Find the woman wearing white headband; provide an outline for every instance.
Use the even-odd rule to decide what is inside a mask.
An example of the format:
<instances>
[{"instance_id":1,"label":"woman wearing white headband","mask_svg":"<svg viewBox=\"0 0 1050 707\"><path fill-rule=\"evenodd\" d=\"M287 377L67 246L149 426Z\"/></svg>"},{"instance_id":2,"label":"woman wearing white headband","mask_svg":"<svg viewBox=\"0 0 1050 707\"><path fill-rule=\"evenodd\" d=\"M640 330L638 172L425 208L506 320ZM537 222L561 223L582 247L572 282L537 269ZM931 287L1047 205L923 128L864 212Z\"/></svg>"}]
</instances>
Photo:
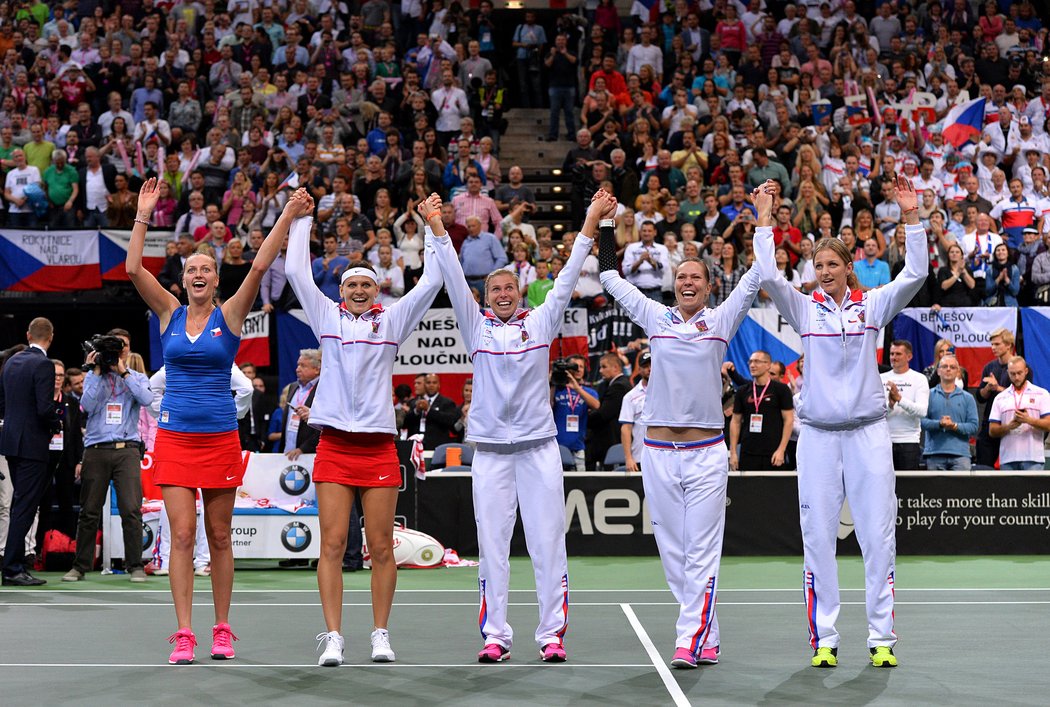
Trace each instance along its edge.
<instances>
[{"instance_id":1,"label":"woman wearing white headband","mask_svg":"<svg viewBox=\"0 0 1050 707\"><path fill-rule=\"evenodd\" d=\"M321 372L313 405L305 422L321 431L312 474L316 485L321 537L321 551L317 577L326 629L317 638L325 646L318 665L335 667L343 662L344 639L341 634L343 582L341 562L346 548L350 511L356 494L360 494L364 512L366 538L372 561L371 582L374 627L371 637L373 662L393 662L387 625L396 584L396 566L392 555L394 514L402 475L393 439L396 432L391 383L393 364L399 346L414 330L443 284L436 265L428 262L416 287L388 309L376 303L379 288L375 271L366 261L347 269L340 278L341 303L334 303L316 287L311 272L308 248L313 219L305 216L292 224L287 255L287 277L323 350ZM433 234L445 235L440 216L441 199L434 195L418 206L428 223L426 247L429 256ZM311 200L307 194L291 197Z\"/></svg>"}]
</instances>

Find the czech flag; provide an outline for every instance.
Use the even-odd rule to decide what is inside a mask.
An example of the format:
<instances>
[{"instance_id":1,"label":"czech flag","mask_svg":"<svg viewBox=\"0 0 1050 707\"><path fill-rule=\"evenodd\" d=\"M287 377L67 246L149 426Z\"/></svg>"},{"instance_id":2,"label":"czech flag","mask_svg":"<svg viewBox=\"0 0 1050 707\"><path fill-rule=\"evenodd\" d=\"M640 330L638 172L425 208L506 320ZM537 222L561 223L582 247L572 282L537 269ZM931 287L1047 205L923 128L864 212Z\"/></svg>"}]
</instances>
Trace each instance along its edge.
<instances>
[{"instance_id":1,"label":"czech flag","mask_svg":"<svg viewBox=\"0 0 1050 707\"><path fill-rule=\"evenodd\" d=\"M637 16L645 22L656 23L660 21L660 15L662 3L655 0L634 0L630 12L631 16Z\"/></svg>"},{"instance_id":2,"label":"czech flag","mask_svg":"<svg viewBox=\"0 0 1050 707\"><path fill-rule=\"evenodd\" d=\"M921 371L933 362L933 350L938 340L947 339L955 347L955 354L961 366L967 370L971 387L978 384L983 367L994 358L988 340L989 333L1002 327L1015 334L1017 330L1017 307L998 307L950 308L946 307L935 313L927 308L905 308L893 321L893 338L908 340L913 346L914 357L910 368Z\"/></svg>"},{"instance_id":3,"label":"czech flag","mask_svg":"<svg viewBox=\"0 0 1050 707\"><path fill-rule=\"evenodd\" d=\"M1021 320L1025 335L1025 348L1024 355L1032 372L1033 382L1042 387L1050 387L1050 307L1020 307Z\"/></svg>"},{"instance_id":4,"label":"czech flag","mask_svg":"<svg viewBox=\"0 0 1050 707\"><path fill-rule=\"evenodd\" d=\"M126 269L126 261L131 232L122 230L101 230L99 240L99 261L103 280L129 281ZM148 231L146 237L143 252L143 266L156 277L163 268L166 258L166 243L174 239L174 231Z\"/></svg>"},{"instance_id":5,"label":"czech flag","mask_svg":"<svg viewBox=\"0 0 1050 707\"><path fill-rule=\"evenodd\" d=\"M984 124L986 98L982 97L953 107L944 119L942 135L947 142L958 148L971 140L976 141L980 135Z\"/></svg>"},{"instance_id":6,"label":"czech flag","mask_svg":"<svg viewBox=\"0 0 1050 707\"><path fill-rule=\"evenodd\" d=\"M101 288L98 231L26 231L6 229L0 232L0 289L18 291L55 292Z\"/></svg>"}]
</instances>

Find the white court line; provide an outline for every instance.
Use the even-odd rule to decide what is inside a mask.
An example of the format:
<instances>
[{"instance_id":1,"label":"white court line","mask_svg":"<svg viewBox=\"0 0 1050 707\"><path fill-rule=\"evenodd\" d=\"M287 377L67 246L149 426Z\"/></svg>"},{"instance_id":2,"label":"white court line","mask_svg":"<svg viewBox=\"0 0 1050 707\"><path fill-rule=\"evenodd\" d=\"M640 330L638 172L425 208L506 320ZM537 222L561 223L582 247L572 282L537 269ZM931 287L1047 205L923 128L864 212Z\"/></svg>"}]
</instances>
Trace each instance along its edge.
<instances>
[{"instance_id":1,"label":"white court line","mask_svg":"<svg viewBox=\"0 0 1050 707\"><path fill-rule=\"evenodd\" d=\"M172 606L171 602L14 602L7 604L0 604L0 607L39 606L50 608L63 608L69 606L89 606L97 608L147 606ZM895 606L1033 606L1050 604L1050 600L1037 600L1035 601L958 601L894 602ZM319 602L254 602L238 603L231 604L236 608L279 607L287 608L320 606ZM718 606L802 606L802 601L795 602L718 602ZM463 606L478 607L478 602L411 602L401 603L395 602L393 606ZM573 602L572 606L624 606L624 604L616 602ZM678 602L631 602L631 606L678 606ZM342 606L372 606L372 602L343 602ZM510 602L509 606L538 606L537 602ZM864 602L840 602L840 606L864 606ZM215 606L209 602L194 602L193 606Z\"/></svg>"},{"instance_id":2,"label":"white court line","mask_svg":"<svg viewBox=\"0 0 1050 707\"><path fill-rule=\"evenodd\" d=\"M526 668L560 670L583 668L621 669L626 668L651 668L649 663L633 664L587 664L573 663L557 667L547 663L522 663L504 662L501 668L494 669L476 662L464 664L416 664L396 663L378 664L374 663L358 664L343 664L340 668L376 668L384 670L393 670L409 668L438 668L442 669L457 668L476 668L498 672L508 668ZM151 668L171 670L172 666L161 663L113 663L0 663L0 668ZM229 669L318 668L317 663L299 664L249 664L226 661L214 662L200 662L193 664L197 667L210 667L225 670ZM190 666L175 666L178 671ZM332 668L322 668L326 671Z\"/></svg>"},{"instance_id":3,"label":"white court line","mask_svg":"<svg viewBox=\"0 0 1050 707\"><path fill-rule=\"evenodd\" d=\"M7 593L113 593L148 594L155 593L170 594L170 589L91 589L70 586L66 588L36 588L16 587L0 589L0 596ZM947 587L943 588L931 587L897 587L898 592L1031 592L1050 591L1050 587L1011 587L1007 588L989 587ZM588 593L655 593L670 592L667 587L646 589L572 589L573 594ZM719 594L738 592L770 593L777 592L801 592L801 585L797 587L755 588L718 588ZM233 594L284 594L317 593L317 589L235 589ZM463 589L398 589L396 594L417 593L429 594L454 593L466 593L477 594L477 588L465 588ZM860 586L850 588L840 588L840 592L862 592L866 589ZM370 593L371 589L345 589L343 593ZM510 593L527 593L534 594L535 589L509 589Z\"/></svg>"},{"instance_id":4,"label":"white court line","mask_svg":"<svg viewBox=\"0 0 1050 707\"><path fill-rule=\"evenodd\" d=\"M622 610L664 684L676 707L690 707L690 702L686 697L681 687L671 674L670 670L660 656L655 646L630 605L622 602L620 606Z\"/></svg>"}]
</instances>

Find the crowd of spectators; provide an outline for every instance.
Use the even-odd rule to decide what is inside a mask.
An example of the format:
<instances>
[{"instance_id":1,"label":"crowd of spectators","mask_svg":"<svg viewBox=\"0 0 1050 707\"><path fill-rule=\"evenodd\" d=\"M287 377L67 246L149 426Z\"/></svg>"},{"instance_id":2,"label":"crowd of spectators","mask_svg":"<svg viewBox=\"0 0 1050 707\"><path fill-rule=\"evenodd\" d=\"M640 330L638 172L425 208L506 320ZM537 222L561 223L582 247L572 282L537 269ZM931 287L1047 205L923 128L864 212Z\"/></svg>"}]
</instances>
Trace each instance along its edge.
<instances>
[{"instance_id":1,"label":"crowd of spectators","mask_svg":"<svg viewBox=\"0 0 1050 707\"><path fill-rule=\"evenodd\" d=\"M565 121L578 143L563 162L574 179L576 215L600 185L619 197L618 233L625 277L656 298L668 299L670 271L683 256L704 256L715 274L714 305L722 301L751 263L755 215L744 197L769 178L780 184L782 201L775 230L777 261L787 279L804 292L816 287L811 245L822 237L839 237L855 254L855 268L863 290L885 285L903 266L903 230L892 194L894 174L905 173L923 195L919 213L928 233L930 278L912 306L1014 305L1050 302L1050 197L1050 140L1046 127L1050 96L1045 22L1030 2L896 2L858 3L853 0L793 3L679 0L652 14L637 2L628 22L618 16L612 3L601 2L588 29L569 23L570 43L556 42L542 51L580 68L579 110ZM973 141L955 148L943 133L951 107L985 96L984 130ZM549 139L557 136L565 89L551 82ZM772 305L763 292L755 306Z\"/></svg>"}]
</instances>

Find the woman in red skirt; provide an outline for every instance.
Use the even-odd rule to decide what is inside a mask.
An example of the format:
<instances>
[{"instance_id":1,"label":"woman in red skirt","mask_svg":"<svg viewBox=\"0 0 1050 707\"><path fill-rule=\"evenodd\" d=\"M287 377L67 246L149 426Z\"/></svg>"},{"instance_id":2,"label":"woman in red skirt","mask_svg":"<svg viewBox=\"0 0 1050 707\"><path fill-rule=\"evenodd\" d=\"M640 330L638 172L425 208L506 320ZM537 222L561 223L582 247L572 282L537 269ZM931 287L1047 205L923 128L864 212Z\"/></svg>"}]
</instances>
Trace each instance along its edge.
<instances>
[{"instance_id":1,"label":"woman in red skirt","mask_svg":"<svg viewBox=\"0 0 1050 707\"><path fill-rule=\"evenodd\" d=\"M409 338L443 284L435 266L427 258L421 279L411 291L387 309L375 302L381 285L371 265L365 261L341 273L341 303L333 302L316 287L312 276L308 249L313 219L301 218L291 227L286 266L287 277L323 350L321 372L308 424L321 430L314 466L321 536L321 554L318 566L318 583L326 629L317 638L324 648L318 665L335 667L343 662L344 639L341 633L343 583L342 568L351 507L357 494L361 495L366 536L372 564L371 581L374 628L371 635L371 659L376 662L392 662L395 657L390 645L388 622L396 584L396 565L393 558L393 522L402 473L394 444L396 431L392 391L392 370L399 345ZM431 252L433 232L443 234L440 197L433 195L418 206L427 223L426 251Z\"/></svg>"},{"instance_id":2,"label":"woman in red skirt","mask_svg":"<svg viewBox=\"0 0 1050 707\"><path fill-rule=\"evenodd\" d=\"M175 645L169 664L192 664L196 642L191 623L194 574L192 561L196 524L195 492L200 487L204 505L204 520L212 561L211 581L215 613L211 658L218 660L234 659L233 635L228 622L234 571L230 534L236 490L243 480L244 466L238 438L236 411L230 391L230 372L239 344L242 326L258 292L262 276L276 258L292 220L312 210L312 202L293 196L259 251L249 273L235 295L216 307L215 296L219 281L217 262L208 255L197 253L186 259L181 285L189 300L184 306L141 265L146 232L159 196L157 179L148 179L141 188L126 263L129 278L159 321L167 384L160 408L154 451L154 481L160 486L171 527L170 582L178 627L168 641Z\"/></svg>"}]
</instances>

